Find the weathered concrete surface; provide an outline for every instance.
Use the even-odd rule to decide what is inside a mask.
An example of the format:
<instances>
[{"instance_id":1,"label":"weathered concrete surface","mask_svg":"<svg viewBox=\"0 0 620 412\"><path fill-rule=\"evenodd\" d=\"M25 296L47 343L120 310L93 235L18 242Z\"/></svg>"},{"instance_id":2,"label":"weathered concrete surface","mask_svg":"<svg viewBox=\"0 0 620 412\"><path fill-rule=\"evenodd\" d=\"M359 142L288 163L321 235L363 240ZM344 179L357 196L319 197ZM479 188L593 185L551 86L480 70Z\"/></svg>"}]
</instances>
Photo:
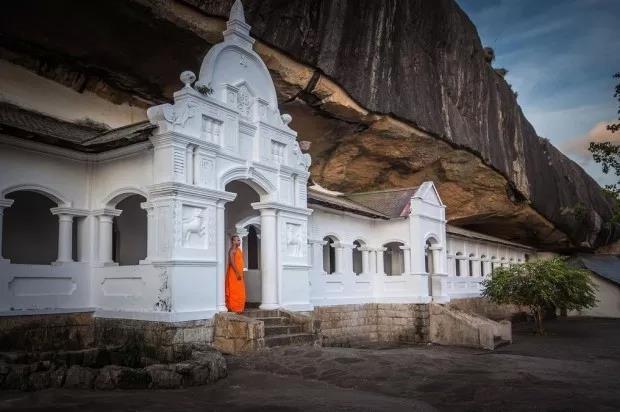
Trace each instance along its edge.
<instances>
[{"instance_id":1,"label":"weathered concrete surface","mask_svg":"<svg viewBox=\"0 0 620 412\"><path fill-rule=\"evenodd\" d=\"M100 392L56 389L30 393L0 391L0 410L91 411L132 410L144 411L205 410L244 411L262 409L280 411L383 410L405 411L420 410L530 411L534 410L615 411L620 403L620 383L617 378L620 365L620 321L595 319L570 320L548 322L549 335L541 337L530 334L532 325L516 324L513 344L491 352L462 348L451 348L432 346L415 346L388 350L374 349L324 348L305 347L273 349L249 356L228 358L229 377L209 386L167 391L122 391Z\"/></svg>"},{"instance_id":2,"label":"weathered concrete surface","mask_svg":"<svg viewBox=\"0 0 620 412\"><path fill-rule=\"evenodd\" d=\"M522 317L529 309L515 305L502 304L502 305L495 304L484 298L479 297L477 298L467 298L451 299L449 306L470 313L476 314L496 321L505 320L510 320L516 317Z\"/></svg>"},{"instance_id":3,"label":"weathered concrete surface","mask_svg":"<svg viewBox=\"0 0 620 412\"><path fill-rule=\"evenodd\" d=\"M481 316L465 312L448 305L430 304L430 329L429 338L430 342L441 345L460 346L485 349L491 350L495 349L495 339L497 338L507 342L512 342L512 335L511 322L504 320L497 322Z\"/></svg>"},{"instance_id":4,"label":"weathered concrete surface","mask_svg":"<svg viewBox=\"0 0 620 412\"><path fill-rule=\"evenodd\" d=\"M511 240L550 249L593 248L619 238L620 230L608 223L612 206L601 194L598 185L578 166L537 135L521 111L507 83L486 63L475 28L453 0L428 1L318 0L245 0L246 16L258 40L256 48L266 62L274 78L283 110L293 114L293 125L303 139L312 141L313 178L328 188L349 191L415 185L426 179L434 180L446 205L450 222ZM170 99L173 90L179 89L178 74L185 69L197 70L207 48L219 40L232 0L134 0L112 8L101 0L79 3L62 0L49 4L26 0L9 3L0 17L0 56L81 91L87 89L116 102L127 101L140 107ZM69 35L57 30L59 26L72 28ZM30 21L25 30L22 21Z\"/></svg>"}]
</instances>

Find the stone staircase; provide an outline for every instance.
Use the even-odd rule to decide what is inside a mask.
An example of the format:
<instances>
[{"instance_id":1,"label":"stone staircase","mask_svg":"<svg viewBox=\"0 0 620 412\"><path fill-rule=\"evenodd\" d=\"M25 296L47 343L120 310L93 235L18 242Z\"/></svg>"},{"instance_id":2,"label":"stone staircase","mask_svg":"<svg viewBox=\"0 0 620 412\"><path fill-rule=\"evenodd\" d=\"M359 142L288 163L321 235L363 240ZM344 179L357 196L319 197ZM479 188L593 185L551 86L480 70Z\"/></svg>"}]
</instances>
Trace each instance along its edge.
<instances>
[{"instance_id":1,"label":"stone staircase","mask_svg":"<svg viewBox=\"0 0 620 412\"><path fill-rule=\"evenodd\" d=\"M317 335L312 326L312 321L298 315L294 315L286 311L280 310L270 310L248 309L241 315L263 322L264 326L264 347L272 347L290 345L297 345L314 343L317 339Z\"/></svg>"}]
</instances>

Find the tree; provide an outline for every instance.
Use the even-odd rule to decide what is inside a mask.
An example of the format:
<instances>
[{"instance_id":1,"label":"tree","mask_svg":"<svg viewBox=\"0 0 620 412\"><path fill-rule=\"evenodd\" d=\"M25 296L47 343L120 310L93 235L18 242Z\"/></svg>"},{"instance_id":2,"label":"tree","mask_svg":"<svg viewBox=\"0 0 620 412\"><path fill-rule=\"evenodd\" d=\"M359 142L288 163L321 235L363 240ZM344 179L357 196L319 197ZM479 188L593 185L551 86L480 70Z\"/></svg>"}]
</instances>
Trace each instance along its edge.
<instances>
[{"instance_id":1,"label":"tree","mask_svg":"<svg viewBox=\"0 0 620 412\"><path fill-rule=\"evenodd\" d=\"M557 308L563 310L580 310L594 306L596 302L595 287L588 271L568 266L564 258L555 257L551 259L533 261L507 267L500 267L495 269L490 277L482 282L483 289L482 295L497 304L513 304L527 307L535 320L535 329L538 334L544 334L543 319L545 311L550 308Z\"/></svg>"},{"instance_id":2,"label":"tree","mask_svg":"<svg viewBox=\"0 0 620 412\"><path fill-rule=\"evenodd\" d=\"M601 164L602 170L604 174L612 173L619 179L617 183L606 185L604 191L615 203L613 221L620 222L620 145L609 142L590 142L588 150L592 153L595 162ZM619 108L618 109L619 121L620 119L620 81L615 87L614 97L618 99ZM620 122L607 125L607 129L614 133L620 130ZM612 77L620 80L620 71Z\"/></svg>"},{"instance_id":3,"label":"tree","mask_svg":"<svg viewBox=\"0 0 620 412\"><path fill-rule=\"evenodd\" d=\"M607 174L611 172L620 177L620 145L609 142L602 142L598 143L594 142L590 142L588 150L592 153L594 161L601 164L603 173ZM606 189L617 196L620 195L620 180L618 183L610 185L606 185ZM615 87L614 97L618 98L619 109L618 107L619 121L620 119L620 81ZM620 122L607 125L607 129L613 133L617 132L620 128ZM620 79L620 71L614 75L614 78Z\"/></svg>"}]
</instances>

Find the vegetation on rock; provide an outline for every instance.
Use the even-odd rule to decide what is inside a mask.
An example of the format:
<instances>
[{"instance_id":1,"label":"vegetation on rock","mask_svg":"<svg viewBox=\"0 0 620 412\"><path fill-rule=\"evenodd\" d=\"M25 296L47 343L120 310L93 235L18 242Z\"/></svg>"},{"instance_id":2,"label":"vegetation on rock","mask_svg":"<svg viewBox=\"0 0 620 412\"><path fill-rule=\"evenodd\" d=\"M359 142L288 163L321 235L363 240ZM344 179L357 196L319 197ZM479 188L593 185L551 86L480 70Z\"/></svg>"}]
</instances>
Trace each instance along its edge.
<instances>
[{"instance_id":1,"label":"vegetation on rock","mask_svg":"<svg viewBox=\"0 0 620 412\"><path fill-rule=\"evenodd\" d=\"M565 310L580 310L593 307L596 302L595 293L595 288L588 271L574 268L566 264L565 259L557 257L547 260L538 260L508 267L500 267L495 269L490 277L483 281L483 296L498 304L513 304L528 307L535 321L535 326L537 334L544 334L543 319L545 312L551 308Z\"/></svg>"},{"instance_id":2,"label":"vegetation on rock","mask_svg":"<svg viewBox=\"0 0 620 412\"><path fill-rule=\"evenodd\" d=\"M595 162L601 164L602 170L605 174L613 173L619 180L617 183L606 185L604 189L605 194L612 198L615 202L614 214L613 221L620 222L620 145L608 141L606 142L590 142L588 150L592 153ZM614 97L618 99L619 107L618 109L619 119L620 120L620 81L615 87ZM617 132L620 128L620 121L618 122L607 125L607 129L613 133ZM620 71L612 77L620 80Z\"/></svg>"}]
</instances>

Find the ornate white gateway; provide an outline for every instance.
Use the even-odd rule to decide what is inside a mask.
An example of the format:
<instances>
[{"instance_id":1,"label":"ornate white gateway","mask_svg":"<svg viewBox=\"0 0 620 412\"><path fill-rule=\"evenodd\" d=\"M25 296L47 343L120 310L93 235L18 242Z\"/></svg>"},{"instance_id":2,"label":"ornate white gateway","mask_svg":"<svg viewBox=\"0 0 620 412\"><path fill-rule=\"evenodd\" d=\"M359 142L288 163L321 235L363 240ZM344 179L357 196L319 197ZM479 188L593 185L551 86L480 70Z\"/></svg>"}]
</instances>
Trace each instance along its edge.
<instances>
[{"instance_id":1,"label":"ornate white gateway","mask_svg":"<svg viewBox=\"0 0 620 412\"><path fill-rule=\"evenodd\" d=\"M151 139L154 147L154 182L148 189L148 202L144 205L150 218L147 261L158 266L167 265L171 301L208 310L223 311L225 307L224 289L227 240L225 213L226 204L236 198L236 194L226 191L226 185L234 181L242 181L254 189L261 199L250 206L260 214L260 238L261 308L286 307L299 310L310 309L307 256L307 222L310 211L306 206L306 188L310 156L302 153L296 139L296 133L288 127L292 117L279 112L276 92L267 68L252 46L254 41L249 34L241 3L237 0L232 8L223 42L210 49L202 64L198 81L193 73L185 72L180 75L185 86L174 94L174 103L153 107L148 110L148 117L159 129Z\"/></svg>"}]
</instances>

